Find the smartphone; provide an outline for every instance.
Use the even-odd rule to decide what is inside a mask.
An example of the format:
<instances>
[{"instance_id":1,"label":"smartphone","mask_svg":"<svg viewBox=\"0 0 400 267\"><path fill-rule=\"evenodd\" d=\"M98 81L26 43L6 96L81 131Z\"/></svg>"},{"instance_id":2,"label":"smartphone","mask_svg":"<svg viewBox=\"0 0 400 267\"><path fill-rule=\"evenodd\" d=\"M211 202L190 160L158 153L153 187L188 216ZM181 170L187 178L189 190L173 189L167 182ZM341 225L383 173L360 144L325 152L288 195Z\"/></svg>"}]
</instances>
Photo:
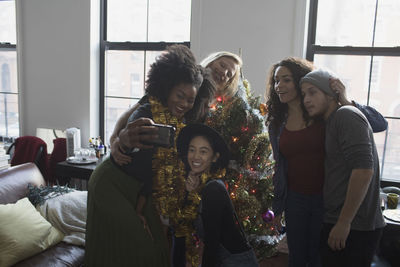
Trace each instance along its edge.
<instances>
[{"instance_id":1,"label":"smartphone","mask_svg":"<svg viewBox=\"0 0 400 267\"><path fill-rule=\"evenodd\" d=\"M169 148L173 146L174 144L175 133L176 131L175 127L168 125L158 124L154 124L150 126L154 126L158 128L158 138L150 142L145 142L152 145L164 147Z\"/></svg>"}]
</instances>

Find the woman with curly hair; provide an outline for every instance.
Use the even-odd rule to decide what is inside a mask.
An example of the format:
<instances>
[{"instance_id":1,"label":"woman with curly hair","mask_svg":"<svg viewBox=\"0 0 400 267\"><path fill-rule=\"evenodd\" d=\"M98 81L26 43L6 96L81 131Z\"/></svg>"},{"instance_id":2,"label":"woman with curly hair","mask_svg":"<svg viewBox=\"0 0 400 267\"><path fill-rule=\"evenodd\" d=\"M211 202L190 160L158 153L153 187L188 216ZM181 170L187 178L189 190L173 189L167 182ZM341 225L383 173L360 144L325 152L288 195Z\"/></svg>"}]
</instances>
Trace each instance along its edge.
<instances>
[{"instance_id":1,"label":"woman with curly hair","mask_svg":"<svg viewBox=\"0 0 400 267\"><path fill-rule=\"evenodd\" d=\"M169 253L166 236L161 225L159 214L166 215L174 206L174 193L185 184L179 182L183 168L177 154L175 145L168 147L159 147L151 144L158 136L158 129L151 125L155 123L175 126L177 135L184 126L185 119L189 117L193 120L198 120L204 111L204 100L207 104L214 97L215 89L212 82L208 80L207 75L200 66L196 64L194 56L187 47L180 45L170 46L151 66L146 83L146 98L142 99L140 105L130 117L129 127L135 128L137 134L141 139L138 146L133 148L119 146L119 150L132 159L129 164L117 165L112 155L103 161L95 170L89 180L85 262L85 266L170 266ZM144 145L141 141L148 141Z\"/></svg>"},{"instance_id":2,"label":"woman with curly hair","mask_svg":"<svg viewBox=\"0 0 400 267\"><path fill-rule=\"evenodd\" d=\"M226 100L238 93L238 87L240 76L240 69L242 66L242 61L240 57L230 52L220 51L211 54L201 61L200 65L209 71L214 82L217 90L215 97L211 102L213 102L220 97ZM126 127L129 116L136 110L140 103L138 103L122 114L116 124L113 132L110 138L111 149L111 153L114 157L116 162L121 165L130 162L130 158L125 155L118 150L118 147L122 142L125 146L130 147L141 146L142 144L138 142L138 138L133 129ZM208 110L209 103L204 102L204 106L199 106L203 111L198 119L200 121L205 119L205 110ZM194 120L189 118L188 123ZM147 138L147 136L142 136L141 138ZM202 99L200 95L199 99Z\"/></svg>"},{"instance_id":3,"label":"woman with curly hair","mask_svg":"<svg viewBox=\"0 0 400 267\"><path fill-rule=\"evenodd\" d=\"M323 218L323 200L322 193L324 178L324 154L325 128L323 120L311 119L303 106L301 90L299 83L302 77L313 70L313 64L303 59L290 57L274 64L270 70L266 94L267 98L267 125L274 157L276 164L273 178L274 188L274 198L272 206L275 216L274 223L277 228L281 228L281 216L284 211L286 225L289 254L289 266L320 266L319 251L320 234ZM375 132L386 130L387 121L373 108L348 101L345 92L345 87L338 79L331 77L329 86L336 92L342 105L353 104L365 114Z\"/></svg>"}]
</instances>

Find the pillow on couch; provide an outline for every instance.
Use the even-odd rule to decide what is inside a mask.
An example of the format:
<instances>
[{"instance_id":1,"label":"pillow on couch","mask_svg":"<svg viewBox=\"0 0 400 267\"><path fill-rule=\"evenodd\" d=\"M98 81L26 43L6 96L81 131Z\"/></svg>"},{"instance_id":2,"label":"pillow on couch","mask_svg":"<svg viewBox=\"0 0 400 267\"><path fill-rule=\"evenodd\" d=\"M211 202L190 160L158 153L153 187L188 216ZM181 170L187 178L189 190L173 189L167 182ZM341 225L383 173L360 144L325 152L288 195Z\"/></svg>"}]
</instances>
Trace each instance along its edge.
<instances>
[{"instance_id":1,"label":"pillow on couch","mask_svg":"<svg viewBox=\"0 0 400 267\"><path fill-rule=\"evenodd\" d=\"M0 267L6 266L10 266L22 260L38 253L59 242L63 239L63 234L55 228L47 221L44 219L27 198L24 198L13 204L0 205Z\"/></svg>"}]
</instances>

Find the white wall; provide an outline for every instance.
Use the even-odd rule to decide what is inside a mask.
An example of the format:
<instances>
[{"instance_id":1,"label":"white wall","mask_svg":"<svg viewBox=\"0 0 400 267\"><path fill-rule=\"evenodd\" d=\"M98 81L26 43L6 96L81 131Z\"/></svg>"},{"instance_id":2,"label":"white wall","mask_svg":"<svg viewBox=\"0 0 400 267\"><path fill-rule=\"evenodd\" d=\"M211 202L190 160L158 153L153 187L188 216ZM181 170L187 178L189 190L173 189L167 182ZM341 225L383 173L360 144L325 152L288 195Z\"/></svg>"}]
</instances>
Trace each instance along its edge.
<instances>
[{"instance_id":1,"label":"white wall","mask_svg":"<svg viewBox=\"0 0 400 267\"><path fill-rule=\"evenodd\" d=\"M90 72L91 56L91 49L90 36L91 19L90 8L90 0L34 0L16 0L17 12L17 40L20 100L21 135L35 135L37 127L48 128L65 129L69 127L77 127L81 129L82 135L82 140L88 140L91 126L90 117L91 103L97 99L91 99L91 86L95 85L98 79ZM91 120L98 121L97 117Z\"/></svg>"},{"instance_id":2,"label":"white wall","mask_svg":"<svg viewBox=\"0 0 400 267\"><path fill-rule=\"evenodd\" d=\"M19 74L21 135L35 135L37 127L63 129L70 127L80 127L82 135L82 143L85 144L89 137L98 135L98 28L99 0L17 0L17 43ZM275 62L289 55L302 56L306 4L307 0L282 0L276 1L268 0L193 0L191 37L192 49L199 60L214 51L225 50L238 53L240 47L243 51L244 73L256 94L264 94L267 70Z\"/></svg>"}]
</instances>

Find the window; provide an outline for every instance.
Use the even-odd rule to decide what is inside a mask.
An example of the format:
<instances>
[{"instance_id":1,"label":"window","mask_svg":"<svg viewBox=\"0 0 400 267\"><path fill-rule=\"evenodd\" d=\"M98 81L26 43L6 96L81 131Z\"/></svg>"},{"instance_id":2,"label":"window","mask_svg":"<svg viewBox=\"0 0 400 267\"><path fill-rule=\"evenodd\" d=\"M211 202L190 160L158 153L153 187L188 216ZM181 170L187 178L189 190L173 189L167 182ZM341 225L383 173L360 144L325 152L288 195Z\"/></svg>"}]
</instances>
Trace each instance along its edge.
<instances>
[{"instance_id":1,"label":"window","mask_svg":"<svg viewBox=\"0 0 400 267\"><path fill-rule=\"evenodd\" d=\"M144 93L146 77L150 66L161 52L170 44L178 43L190 46L191 1L185 0L133 0L129 1L121 0L102 0L101 21L100 88L100 112L100 133L107 144L118 117L131 106L138 102Z\"/></svg>"},{"instance_id":2,"label":"window","mask_svg":"<svg viewBox=\"0 0 400 267\"><path fill-rule=\"evenodd\" d=\"M0 1L0 136L8 136L15 137L19 136L19 119L18 96L17 71L16 35L16 27L15 4L14 0Z\"/></svg>"},{"instance_id":3,"label":"window","mask_svg":"<svg viewBox=\"0 0 400 267\"><path fill-rule=\"evenodd\" d=\"M307 48L307 59L314 62L316 66L327 67L337 74L346 85L348 97L362 104L371 105L384 115L389 122L388 131L375 134L375 140L379 154L382 180L400 182L400 93L398 89L400 82L399 72L400 68L400 0L339 0L335 1L325 0L310 0L310 12Z\"/></svg>"}]
</instances>

